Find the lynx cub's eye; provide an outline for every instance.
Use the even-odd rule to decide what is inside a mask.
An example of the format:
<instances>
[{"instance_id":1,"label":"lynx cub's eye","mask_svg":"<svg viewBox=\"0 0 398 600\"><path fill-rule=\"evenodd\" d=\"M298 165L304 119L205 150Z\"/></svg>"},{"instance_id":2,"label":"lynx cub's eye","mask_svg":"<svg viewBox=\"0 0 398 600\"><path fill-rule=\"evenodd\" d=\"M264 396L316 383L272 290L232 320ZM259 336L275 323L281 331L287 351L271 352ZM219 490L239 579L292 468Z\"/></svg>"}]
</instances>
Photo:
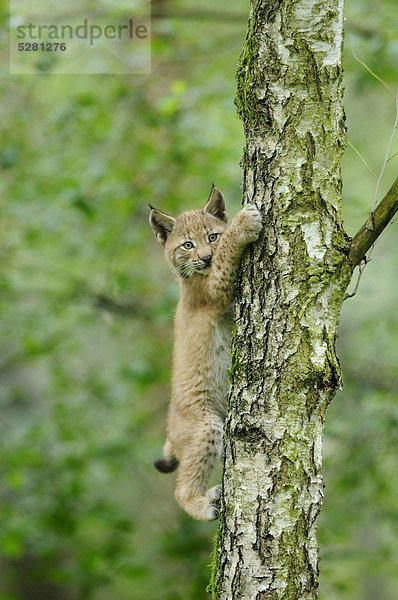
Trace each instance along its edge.
<instances>
[{"instance_id":1,"label":"lynx cub's eye","mask_svg":"<svg viewBox=\"0 0 398 600\"><path fill-rule=\"evenodd\" d=\"M208 240L210 242L215 242L219 238L220 234L216 233L211 233L210 235L209 233Z\"/></svg>"},{"instance_id":2,"label":"lynx cub's eye","mask_svg":"<svg viewBox=\"0 0 398 600\"><path fill-rule=\"evenodd\" d=\"M194 245L191 241L188 241L186 242L181 246L185 249L188 250L193 249Z\"/></svg>"}]
</instances>

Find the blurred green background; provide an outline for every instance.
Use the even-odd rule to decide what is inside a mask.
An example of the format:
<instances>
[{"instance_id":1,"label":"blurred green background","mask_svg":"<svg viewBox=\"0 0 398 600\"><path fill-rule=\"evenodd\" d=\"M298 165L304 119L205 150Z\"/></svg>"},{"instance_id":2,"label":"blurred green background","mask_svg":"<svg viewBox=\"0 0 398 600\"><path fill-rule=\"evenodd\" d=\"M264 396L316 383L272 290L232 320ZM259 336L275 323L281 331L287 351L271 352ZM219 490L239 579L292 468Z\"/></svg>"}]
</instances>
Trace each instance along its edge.
<instances>
[{"instance_id":1,"label":"blurred green background","mask_svg":"<svg viewBox=\"0 0 398 600\"><path fill-rule=\"evenodd\" d=\"M84 76L8 76L6 12L2 21L3 62L0 117L1 140L0 403L0 600L200 600L208 598L209 558L216 524L195 522L181 512L173 498L174 476L162 476L153 469L151 461L159 455L164 438L171 356L173 314L177 290L148 223L148 202L172 213L203 205L213 179L224 192L232 215L239 207L241 175L239 163L245 138L233 104L235 68L245 34L249 5L235 0L203 1L199 6L191 0L159 0L153 5L152 75ZM338 348L346 382L328 411L325 427L325 502L319 524L321 555L320 600L395 600L398 596L398 313L397 223L389 225L376 247L355 298L345 301ZM348 138L378 175L395 118L394 97L353 57L353 52L394 90L397 86L398 24L396 0L349 0L346 9L345 74ZM348 233L353 235L363 223L373 203L376 179L349 145L343 161L344 186L343 215ZM389 161L381 184L379 200L391 184L397 172L398 156ZM389 156L398 151L396 139Z\"/></svg>"}]
</instances>

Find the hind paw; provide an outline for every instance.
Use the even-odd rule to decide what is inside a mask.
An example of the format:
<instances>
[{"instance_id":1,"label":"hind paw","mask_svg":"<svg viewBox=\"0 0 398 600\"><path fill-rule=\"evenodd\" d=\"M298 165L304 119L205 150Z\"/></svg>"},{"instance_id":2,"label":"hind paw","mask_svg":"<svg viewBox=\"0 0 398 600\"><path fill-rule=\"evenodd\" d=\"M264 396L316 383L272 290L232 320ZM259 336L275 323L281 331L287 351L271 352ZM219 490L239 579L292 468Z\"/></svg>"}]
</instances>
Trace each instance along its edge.
<instances>
[{"instance_id":1,"label":"hind paw","mask_svg":"<svg viewBox=\"0 0 398 600\"><path fill-rule=\"evenodd\" d=\"M218 518L220 510L220 500L222 489L222 485L216 485L208 490L206 493L206 496L210 502L210 504L208 508L208 512L209 516L208 520L213 520Z\"/></svg>"},{"instance_id":2,"label":"hind paw","mask_svg":"<svg viewBox=\"0 0 398 600\"><path fill-rule=\"evenodd\" d=\"M180 495L178 491L176 493L176 498L180 505L188 514L197 519L207 521L211 521L218 518L219 514L219 501L221 493L221 486L219 485L208 490L204 496L198 496L186 498Z\"/></svg>"}]
</instances>

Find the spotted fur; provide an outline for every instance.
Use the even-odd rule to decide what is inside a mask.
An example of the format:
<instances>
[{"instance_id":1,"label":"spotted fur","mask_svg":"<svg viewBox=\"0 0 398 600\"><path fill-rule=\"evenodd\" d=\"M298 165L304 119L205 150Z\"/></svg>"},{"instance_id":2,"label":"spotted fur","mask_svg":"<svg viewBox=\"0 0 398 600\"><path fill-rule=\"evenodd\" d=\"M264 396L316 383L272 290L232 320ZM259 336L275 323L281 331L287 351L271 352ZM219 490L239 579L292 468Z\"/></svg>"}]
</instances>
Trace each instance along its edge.
<instances>
[{"instance_id":1,"label":"spotted fur","mask_svg":"<svg viewBox=\"0 0 398 600\"><path fill-rule=\"evenodd\" d=\"M180 294L175 319L175 336L171 396L168 419L167 439L163 449L163 457L154 462L156 468L162 472L170 472L179 466L175 496L182 508L195 519L208 520L217 519L220 485L206 491L208 481L214 465L221 455L223 426L226 408L225 401L228 386L227 371L230 360L230 340L232 325L232 304L234 297L234 285L243 248L258 238L262 226L261 215L255 206L248 204L239 212L228 227L223 195L214 185L204 209L185 212L174 218L151 207L150 222L158 240L164 247L166 258L175 272Z\"/></svg>"}]
</instances>

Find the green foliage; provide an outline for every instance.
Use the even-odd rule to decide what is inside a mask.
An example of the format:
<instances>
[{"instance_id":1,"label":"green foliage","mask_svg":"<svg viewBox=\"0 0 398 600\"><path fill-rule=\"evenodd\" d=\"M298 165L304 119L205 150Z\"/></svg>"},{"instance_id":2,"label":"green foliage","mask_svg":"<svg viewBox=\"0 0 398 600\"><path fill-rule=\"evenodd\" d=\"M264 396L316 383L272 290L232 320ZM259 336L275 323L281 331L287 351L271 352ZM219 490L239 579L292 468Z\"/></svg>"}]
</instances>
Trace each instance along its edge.
<instances>
[{"instance_id":1,"label":"green foliage","mask_svg":"<svg viewBox=\"0 0 398 600\"><path fill-rule=\"evenodd\" d=\"M172 318L177 292L148 224L148 201L171 214L205 203L212 179L224 190L232 214L239 206L241 173L238 165L243 145L242 129L234 108L235 69L247 25L241 3L221 1L217 10L243 15L241 20L163 19L153 21L153 74L149 76L4 76L1 94L1 261L0 286L1 334L0 565L0 599L135 600L205 599L213 524L196 523L182 515L173 498L173 477L161 477L150 465L161 451L168 394ZM355 299L347 301L341 331L341 357L347 385L327 414L326 441L327 494L320 530L324 558L320 592L329 600L366 598L375 585L379 600L397 597L397 468L395 452L397 431L395 354L397 345L396 280L397 257L392 248L393 224L378 244ZM352 51L393 86L395 1L386 0L376 9L369 0L356 0L347 8L346 77L349 139L378 171L394 119L393 101L386 90L352 57ZM352 233L362 224L371 205L375 180L349 147L344 162L345 183L344 209L348 231ZM198 8L187 0L176 3L175 12ZM396 162L389 162L383 185L388 188ZM206 1L200 8L212 10L214 5ZM363 541L375 539L371 548Z\"/></svg>"}]
</instances>

